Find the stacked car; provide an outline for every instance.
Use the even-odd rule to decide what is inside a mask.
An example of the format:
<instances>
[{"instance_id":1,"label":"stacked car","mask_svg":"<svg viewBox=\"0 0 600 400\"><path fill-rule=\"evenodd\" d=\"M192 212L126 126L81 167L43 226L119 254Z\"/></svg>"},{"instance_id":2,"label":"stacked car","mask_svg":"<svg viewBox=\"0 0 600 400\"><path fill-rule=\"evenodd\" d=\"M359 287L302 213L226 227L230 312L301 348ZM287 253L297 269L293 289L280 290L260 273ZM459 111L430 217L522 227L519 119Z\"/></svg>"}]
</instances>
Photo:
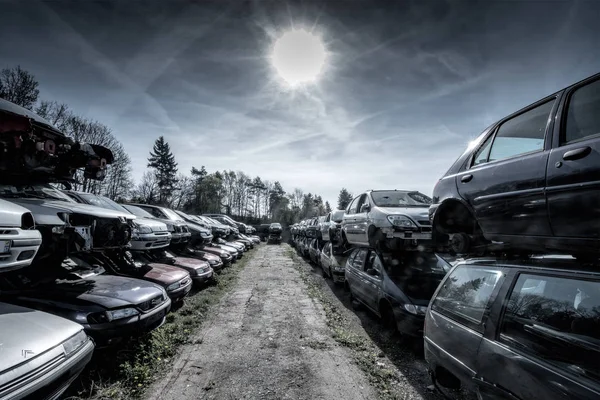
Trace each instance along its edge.
<instances>
[{"instance_id":1,"label":"stacked car","mask_svg":"<svg viewBox=\"0 0 600 400\"><path fill-rule=\"evenodd\" d=\"M35 113L0 99L0 327L0 398L57 398L77 376L89 361L95 348L112 346L122 341L151 331L162 325L173 304L184 300L194 284L212 280L213 274L239 257L261 239L235 232L211 219L191 215L164 207L141 204L119 204L104 196L71 190L76 172L83 169L83 179L103 180L107 166L113 162L112 153L106 147L73 141ZM249 235L252 230L244 225Z\"/></svg>"}]
</instances>

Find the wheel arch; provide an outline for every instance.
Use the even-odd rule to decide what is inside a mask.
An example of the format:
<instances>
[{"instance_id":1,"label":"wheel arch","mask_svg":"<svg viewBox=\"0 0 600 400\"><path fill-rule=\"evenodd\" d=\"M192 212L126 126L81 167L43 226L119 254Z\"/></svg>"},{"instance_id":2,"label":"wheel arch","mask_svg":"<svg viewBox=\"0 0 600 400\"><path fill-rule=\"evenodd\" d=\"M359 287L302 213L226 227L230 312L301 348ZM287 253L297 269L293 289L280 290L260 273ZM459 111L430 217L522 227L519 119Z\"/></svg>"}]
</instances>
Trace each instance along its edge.
<instances>
[{"instance_id":1,"label":"wheel arch","mask_svg":"<svg viewBox=\"0 0 600 400\"><path fill-rule=\"evenodd\" d=\"M462 199L450 198L442 202L436 211L432 225L435 233L446 234L459 232L474 233L475 227L477 223L474 212L469 204ZM453 223L454 218L458 220L457 223ZM450 219L449 216L455 217Z\"/></svg>"}]
</instances>

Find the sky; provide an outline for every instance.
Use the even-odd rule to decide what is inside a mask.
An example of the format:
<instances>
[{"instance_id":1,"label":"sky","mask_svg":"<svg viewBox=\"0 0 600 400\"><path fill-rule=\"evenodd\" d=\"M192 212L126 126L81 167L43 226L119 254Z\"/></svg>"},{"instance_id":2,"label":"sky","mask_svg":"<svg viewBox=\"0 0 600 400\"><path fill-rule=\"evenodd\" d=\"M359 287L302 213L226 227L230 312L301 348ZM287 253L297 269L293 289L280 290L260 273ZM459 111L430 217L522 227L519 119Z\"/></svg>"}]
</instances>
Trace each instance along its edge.
<instances>
[{"instance_id":1,"label":"sky","mask_svg":"<svg viewBox=\"0 0 600 400\"><path fill-rule=\"evenodd\" d=\"M40 99L66 103L77 113L108 125L130 155L136 181L147 169L147 158L155 139L163 135L170 145L183 174L203 165L209 171L234 170L280 183L288 193L295 188L318 194L335 205L342 186L355 194L370 189L411 189L430 195L435 184L471 141L493 122L553 92L600 71L600 2L594 1L352 1L265 1L68 1L0 0L0 68L19 65L34 74L40 84ZM322 39L327 58L317 81L293 87L285 83L272 65L274 42L291 29L303 29Z\"/></svg>"}]
</instances>

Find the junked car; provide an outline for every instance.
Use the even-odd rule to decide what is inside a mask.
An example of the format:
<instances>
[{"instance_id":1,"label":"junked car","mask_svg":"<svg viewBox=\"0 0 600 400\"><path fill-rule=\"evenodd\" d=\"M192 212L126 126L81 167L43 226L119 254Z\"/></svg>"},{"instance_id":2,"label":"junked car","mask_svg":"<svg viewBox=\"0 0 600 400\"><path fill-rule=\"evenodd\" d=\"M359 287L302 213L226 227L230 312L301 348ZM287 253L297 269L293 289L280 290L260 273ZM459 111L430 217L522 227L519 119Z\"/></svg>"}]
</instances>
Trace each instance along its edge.
<instances>
[{"instance_id":1,"label":"junked car","mask_svg":"<svg viewBox=\"0 0 600 400\"><path fill-rule=\"evenodd\" d=\"M508 251L570 254L598 261L600 253L600 208L598 204L598 177L600 173L600 73L532 104L498 121L484 131L467 149L436 184L433 193L433 203L429 211L433 224L437 243L448 246L457 253L478 253L501 242Z\"/></svg>"},{"instance_id":2,"label":"junked car","mask_svg":"<svg viewBox=\"0 0 600 400\"><path fill-rule=\"evenodd\" d=\"M143 204L123 204L124 207L136 215L137 211L135 207L140 208L163 222L168 221L173 225L173 229L171 241L171 245L176 246L183 246L191 240L192 234L186 222L177 214L173 211L165 207Z\"/></svg>"},{"instance_id":3,"label":"junked car","mask_svg":"<svg viewBox=\"0 0 600 400\"><path fill-rule=\"evenodd\" d=\"M310 219L309 219L306 226L305 231L305 236L311 238L317 238L317 232L319 229L319 217L314 217Z\"/></svg>"},{"instance_id":4,"label":"junked car","mask_svg":"<svg viewBox=\"0 0 600 400\"><path fill-rule=\"evenodd\" d=\"M350 254L347 261L345 271L346 284L354 303L363 305L380 317L383 323L391 328L409 336L420 337L423 332L426 311L430 300L436 289L451 267L444 259L432 253L426 252L408 252L384 253L372 248L356 248Z\"/></svg>"},{"instance_id":5,"label":"junked car","mask_svg":"<svg viewBox=\"0 0 600 400\"><path fill-rule=\"evenodd\" d=\"M132 234L130 244L131 250L137 250L141 251L166 247L170 245L171 237L166 224L153 218L147 218L136 216L136 219L132 221ZM135 215L121 205L106 197L89 193L73 191L62 191L74 200L80 203L87 204L103 208L110 209Z\"/></svg>"},{"instance_id":6,"label":"junked car","mask_svg":"<svg viewBox=\"0 0 600 400\"><path fill-rule=\"evenodd\" d=\"M212 230L213 237L227 238L230 234L231 230L229 226L205 216L199 215L193 215L205 224L203 225Z\"/></svg>"},{"instance_id":7,"label":"junked car","mask_svg":"<svg viewBox=\"0 0 600 400\"><path fill-rule=\"evenodd\" d=\"M36 222L36 226L42 235L42 244L33 263L60 264L67 255L81 252L98 251L115 248L120 248L129 244L132 234L132 221L137 217L128 213L77 203L59 190L46 183L32 183L0 184L0 198L21 206L31 211Z\"/></svg>"},{"instance_id":8,"label":"junked car","mask_svg":"<svg viewBox=\"0 0 600 400\"><path fill-rule=\"evenodd\" d=\"M128 211L140 218L156 220L165 224L169 233L171 236L171 241L170 243L174 245L187 243L191 237L191 233L187 230L187 226L184 221L174 221L170 219L162 218L156 216L139 207L129 204L119 204Z\"/></svg>"},{"instance_id":9,"label":"junked car","mask_svg":"<svg viewBox=\"0 0 600 400\"><path fill-rule=\"evenodd\" d=\"M93 338L97 346L111 345L121 341L125 338L151 331L163 324L166 315L171 307L171 301L166 292L162 287L153 283L137 279L118 276L106 275L103 267L97 265L87 268L84 263L68 258L61 263L60 267L56 268L50 266L33 271L27 268L0 274L0 297L2 301L47 312L66 318L83 326L87 334Z\"/></svg>"},{"instance_id":10,"label":"junked car","mask_svg":"<svg viewBox=\"0 0 600 400\"><path fill-rule=\"evenodd\" d=\"M202 247L202 251L211 254L218 256L222 261L224 267L229 267L232 263L236 261L237 258L234 258L231 253L225 250L220 248L213 245L208 246L206 245Z\"/></svg>"},{"instance_id":11,"label":"junked car","mask_svg":"<svg viewBox=\"0 0 600 400\"><path fill-rule=\"evenodd\" d=\"M395 190L370 190L356 197L349 205L343 217L342 226L342 236L344 241L354 245L393 250L421 250L432 246L432 231L428 211L431 201L429 197L417 191Z\"/></svg>"},{"instance_id":12,"label":"junked car","mask_svg":"<svg viewBox=\"0 0 600 400\"><path fill-rule=\"evenodd\" d=\"M0 272L12 270L30 265L38 251L42 241L41 233L35 227L35 222L33 216L30 211L18 205L0 199Z\"/></svg>"},{"instance_id":13,"label":"junked car","mask_svg":"<svg viewBox=\"0 0 600 400\"><path fill-rule=\"evenodd\" d=\"M326 241L339 242L341 238L340 233L341 235L342 223L345 210L334 210L327 215L323 221L320 226L322 240Z\"/></svg>"},{"instance_id":14,"label":"junked car","mask_svg":"<svg viewBox=\"0 0 600 400\"><path fill-rule=\"evenodd\" d=\"M0 358L0 399L57 399L77 377L92 358L94 344L85 333L81 325L51 314L11 304L0 302L0 339L2 356Z\"/></svg>"},{"instance_id":15,"label":"junked car","mask_svg":"<svg viewBox=\"0 0 600 400\"><path fill-rule=\"evenodd\" d=\"M228 225L231 229L233 234L236 235L240 233L239 229L237 225L237 222L232 219L228 216L223 214L203 214L203 216L209 217L224 224Z\"/></svg>"},{"instance_id":16,"label":"junked car","mask_svg":"<svg viewBox=\"0 0 600 400\"><path fill-rule=\"evenodd\" d=\"M139 253L133 253L133 257L136 262L152 267L159 265L173 266L185 270L189 275L193 282L198 283L204 283L211 280L213 276L214 271L210 263L195 256L191 249L188 257L183 257L168 250L154 250L154 251ZM222 265L220 259L214 265L219 269ZM169 291L169 287L167 287L167 292ZM173 296L170 296L173 300Z\"/></svg>"},{"instance_id":17,"label":"junked car","mask_svg":"<svg viewBox=\"0 0 600 400\"><path fill-rule=\"evenodd\" d=\"M539 259L534 258L506 260L487 258L474 258L458 263L439 286L427 310L425 330L425 356L433 381L444 387L474 391L479 399L541 399L548 400L571 399L597 399L600 392L599 364L600 350L600 276L597 267L586 265L571 258L547 256Z\"/></svg>"},{"instance_id":18,"label":"junked car","mask_svg":"<svg viewBox=\"0 0 600 400\"><path fill-rule=\"evenodd\" d=\"M315 265L319 266L320 264L320 256L321 250L319 246L319 242L318 239L314 238L315 239L310 239L310 241L308 247L308 253L310 261Z\"/></svg>"},{"instance_id":19,"label":"junked car","mask_svg":"<svg viewBox=\"0 0 600 400\"><path fill-rule=\"evenodd\" d=\"M345 284L345 267L348 256L347 254L338 255L333 250L333 246L331 242L326 242L320 254L320 264L323 272L323 276L331 278L335 284Z\"/></svg>"}]
</instances>

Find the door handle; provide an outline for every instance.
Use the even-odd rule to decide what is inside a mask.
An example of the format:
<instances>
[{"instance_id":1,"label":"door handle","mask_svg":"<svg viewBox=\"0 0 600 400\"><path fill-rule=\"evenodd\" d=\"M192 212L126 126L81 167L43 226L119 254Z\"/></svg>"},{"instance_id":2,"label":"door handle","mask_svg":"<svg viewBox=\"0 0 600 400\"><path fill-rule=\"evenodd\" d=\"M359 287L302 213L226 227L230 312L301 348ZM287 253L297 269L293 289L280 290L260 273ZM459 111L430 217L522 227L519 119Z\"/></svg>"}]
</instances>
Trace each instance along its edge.
<instances>
[{"instance_id":1,"label":"door handle","mask_svg":"<svg viewBox=\"0 0 600 400\"><path fill-rule=\"evenodd\" d=\"M591 147L587 146L585 147L584 147L568 151L563 155L563 160L567 161L580 159L585 157L591 153Z\"/></svg>"},{"instance_id":2,"label":"door handle","mask_svg":"<svg viewBox=\"0 0 600 400\"><path fill-rule=\"evenodd\" d=\"M473 175L469 174L465 175L464 174L461 178L461 182L465 183L469 182L473 179Z\"/></svg>"}]
</instances>

